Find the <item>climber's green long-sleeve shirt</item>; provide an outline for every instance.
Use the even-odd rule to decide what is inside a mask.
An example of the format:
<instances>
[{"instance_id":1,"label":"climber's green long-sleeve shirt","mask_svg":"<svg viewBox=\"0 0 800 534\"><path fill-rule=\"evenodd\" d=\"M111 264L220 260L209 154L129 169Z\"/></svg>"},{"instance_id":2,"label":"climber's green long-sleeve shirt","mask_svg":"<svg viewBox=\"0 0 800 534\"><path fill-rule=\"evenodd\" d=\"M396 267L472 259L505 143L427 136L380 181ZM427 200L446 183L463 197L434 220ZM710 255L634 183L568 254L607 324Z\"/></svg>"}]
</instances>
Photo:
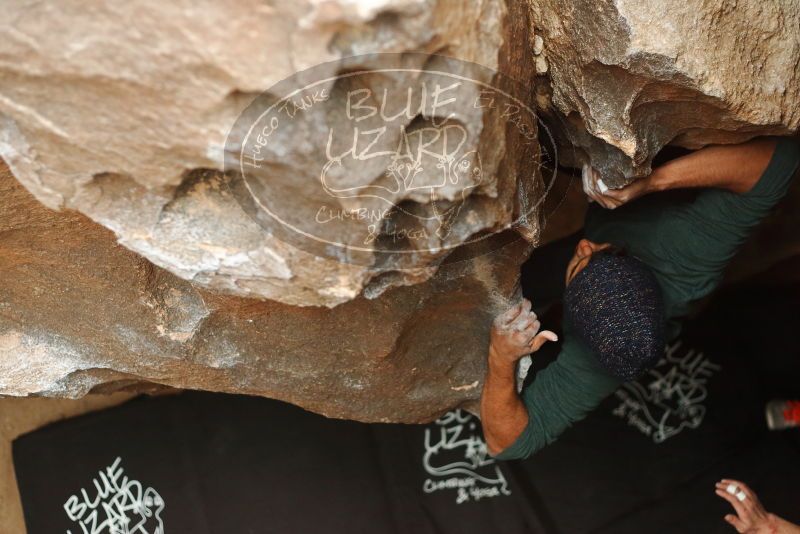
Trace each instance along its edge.
<instances>
[{"instance_id":1,"label":"climber's green long-sleeve shirt","mask_svg":"<svg viewBox=\"0 0 800 534\"><path fill-rule=\"evenodd\" d=\"M679 332L678 320L688 312L691 303L709 294L721 281L725 267L751 232L785 194L795 172L800 164L800 143L794 138L780 138L770 163L757 183L748 193L740 194L715 188L704 189L690 201L675 203L659 202L659 195L646 197L611 211L594 207L589 210L585 226L586 238L599 243L608 242L624 248L652 269L662 289L670 339ZM621 381L605 371L588 348L575 336L571 334L565 321L564 341L557 359L538 373L521 395L528 412L529 423L515 442L495 457L502 459L526 458L553 441L574 422L583 418L620 385Z\"/></svg>"}]
</instances>

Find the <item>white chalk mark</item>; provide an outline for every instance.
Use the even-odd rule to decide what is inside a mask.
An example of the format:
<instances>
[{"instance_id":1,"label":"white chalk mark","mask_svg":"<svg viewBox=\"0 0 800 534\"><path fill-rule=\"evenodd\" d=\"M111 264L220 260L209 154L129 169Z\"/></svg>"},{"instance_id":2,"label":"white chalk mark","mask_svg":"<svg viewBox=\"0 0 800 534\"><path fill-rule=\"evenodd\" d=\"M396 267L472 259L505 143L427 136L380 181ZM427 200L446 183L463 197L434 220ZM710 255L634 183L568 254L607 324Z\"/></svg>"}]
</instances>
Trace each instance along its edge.
<instances>
[{"instance_id":1,"label":"white chalk mark","mask_svg":"<svg viewBox=\"0 0 800 534\"><path fill-rule=\"evenodd\" d=\"M466 384L459 386L451 386L450 389L454 391L464 391L476 388L479 384L479 380L477 380L470 384Z\"/></svg>"}]
</instances>

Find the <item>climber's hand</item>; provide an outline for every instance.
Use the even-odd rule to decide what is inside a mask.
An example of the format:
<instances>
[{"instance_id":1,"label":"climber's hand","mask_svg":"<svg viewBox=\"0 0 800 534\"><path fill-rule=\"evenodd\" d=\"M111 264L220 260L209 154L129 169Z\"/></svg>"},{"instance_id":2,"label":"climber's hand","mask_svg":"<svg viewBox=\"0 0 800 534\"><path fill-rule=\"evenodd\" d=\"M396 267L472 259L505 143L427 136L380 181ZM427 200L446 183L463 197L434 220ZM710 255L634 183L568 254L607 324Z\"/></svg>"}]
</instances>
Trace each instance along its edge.
<instances>
[{"instance_id":1,"label":"climber's hand","mask_svg":"<svg viewBox=\"0 0 800 534\"><path fill-rule=\"evenodd\" d=\"M591 201L595 201L603 207L607 209L613 209L649 192L650 177L641 178L622 188L618 189L611 189L604 183L599 172L589 165L584 165L582 171L582 180L584 192L588 195Z\"/></svg>"},{"instance_id":2,"label":"climber's hand","mask_svg":"<svg viewBox=\"0 0 800 534\"><path fill-rule=\"evenodd\" d=\"M800 532L800 527L790 523L785 520L766 511L756 495L747 485L742 482L730 479L723 479L716 484L716 494L730 503L736 513L727 515L723 518L740 533L757 534L787 534Z\"/></svg>"},{"instance_id":3,"label":"climber's hand","mask_svg":"<svg viewBox=\"0 0 800 534\"><path fill-rule=\"evenodd\" d=\"M535 313L531 311L531 302L523 298L521 302L495 318L491 331L490 352L489 350L490 363L503 364L512 364L527 354L538 351L546 341L557 341L557 335L550 331L539 332L541 325Z\"/></svg>"}]
</instances>

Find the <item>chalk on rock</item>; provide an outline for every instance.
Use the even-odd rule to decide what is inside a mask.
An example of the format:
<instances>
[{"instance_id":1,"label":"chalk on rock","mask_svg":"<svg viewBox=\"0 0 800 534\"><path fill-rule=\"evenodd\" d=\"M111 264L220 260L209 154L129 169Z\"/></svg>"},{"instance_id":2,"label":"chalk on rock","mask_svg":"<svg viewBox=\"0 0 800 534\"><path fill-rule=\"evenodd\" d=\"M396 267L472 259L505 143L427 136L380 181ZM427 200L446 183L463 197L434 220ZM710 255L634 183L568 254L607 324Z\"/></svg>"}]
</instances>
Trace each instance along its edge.
<instances>
[{"instance_id":1,"label":"chalk on rock","mask_svg":"<svg viewBox=\"0 0 800 534\"><path fill-rule=\"evenodd\" d=\"M540 75L547 73L549 67L547 62L544 56L536 56L535 63L535 67L536 73Z\"/></svg>"},{"instance_id":2,"label":"chalk on rock","mask_svg":"<svg viewBox=\"0 0 800 534\"><path fill-rule=\"evenodd\" d=\"M538 34L534 36L533 49L533 53L538 56L542 54L544 45L543 38Z\"/></svg>"}]
</instances>

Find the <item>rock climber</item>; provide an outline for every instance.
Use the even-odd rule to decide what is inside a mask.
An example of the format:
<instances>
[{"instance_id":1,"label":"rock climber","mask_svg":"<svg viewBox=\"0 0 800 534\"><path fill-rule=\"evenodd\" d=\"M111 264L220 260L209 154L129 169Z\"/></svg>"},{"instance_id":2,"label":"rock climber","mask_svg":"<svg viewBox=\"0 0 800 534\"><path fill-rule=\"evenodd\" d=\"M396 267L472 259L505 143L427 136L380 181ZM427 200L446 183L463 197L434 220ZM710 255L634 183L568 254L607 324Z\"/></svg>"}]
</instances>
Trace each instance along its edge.
<instances>
[{"instance_id":1,"label":"rock climber","mask_svg":"<svg viewBox=\"0 0 800 534\"><path fill-rule=\"evenodd\" d=\"M746 238L785 194L800 163L800 143L796 137L758 138L742 144L708 146L656 167L650 175L619 189L608 188L597 171L584 167L584 189L592 201L585 223L584 233L565 272L563 342L556 360L536 374L519 396L515 385L517 361L557 338L553 332L543 330L529 300L523 300L497 317L491 329L487 368L480 408L488 451L498 459L526 458L557 438L568 426L584 417L624 382L634 379L660 359L666 343L678 335L681 319L689 312L691 304L709 294L721 281L724 269ZM691 197L677 201L668 194L648 195L655 192L695 188Z\"/></svg>"}]
</instances>

